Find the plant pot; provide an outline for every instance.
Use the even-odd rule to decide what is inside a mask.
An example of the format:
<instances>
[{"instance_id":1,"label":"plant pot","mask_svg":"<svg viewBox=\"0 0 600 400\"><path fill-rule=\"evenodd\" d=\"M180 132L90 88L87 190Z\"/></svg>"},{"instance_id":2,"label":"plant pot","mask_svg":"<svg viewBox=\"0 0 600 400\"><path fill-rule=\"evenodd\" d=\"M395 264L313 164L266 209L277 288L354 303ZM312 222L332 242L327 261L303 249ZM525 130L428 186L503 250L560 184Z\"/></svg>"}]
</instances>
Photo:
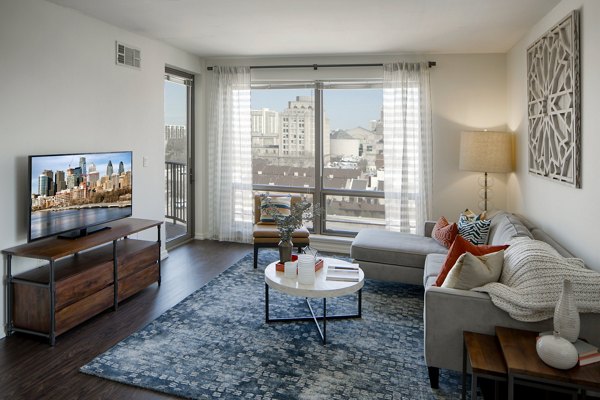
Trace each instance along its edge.
<instances>
[{"instance_id":1,"label":"plant pot","mask_svg":"<svg viewBox=\"0 0 600 400\"><path fill-rule=\"evenodd\" d=\"M284 263L292 260L292 254L293 244L291 240L286 240L288 241L281 240L278 245L280 261L282 263Z\"/></svg>"}]
</instances>

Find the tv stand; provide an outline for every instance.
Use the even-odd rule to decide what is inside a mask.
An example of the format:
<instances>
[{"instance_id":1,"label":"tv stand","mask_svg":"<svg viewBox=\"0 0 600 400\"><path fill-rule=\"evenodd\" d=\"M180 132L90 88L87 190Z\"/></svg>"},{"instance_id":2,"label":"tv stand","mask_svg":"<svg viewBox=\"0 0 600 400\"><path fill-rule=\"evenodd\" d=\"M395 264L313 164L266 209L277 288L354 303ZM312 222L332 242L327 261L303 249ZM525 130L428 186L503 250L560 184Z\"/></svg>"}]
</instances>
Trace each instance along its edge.
<instances>
[{"instance_id":1,"label":"tv stand","mask_svg":"<svg viewBox=\"0 0 600 400\"><path fill-rule=\"evenodd\" d=\"M52 346L57 336L111 307L116 311L120 302L155 282L160 286L161 276L160 267L161 221L127 218L109 224L110 229L104 229L94 234L65 241L56 237L40 240L3 250L7 267L7 336L16 332L22 332L47 338ZM45 260L47 264L13 276L11 266L13 256ZM157 242L128 238L132 234L157 226L158 236Z\"/></svg>"},{"instance_id":2,"label":"tv stand","mask_svg":"<svg viewBox=\"0 0 600 400\"><path fill-rule=\"evenodd\" d=\"M71 240L76 239L90 235L105 230L112 228L109 226L105 226L99 225L101 226L96 226L74 230L61 234L56 237L59 239L66 239Z\"/></svg>"}]
</instances>

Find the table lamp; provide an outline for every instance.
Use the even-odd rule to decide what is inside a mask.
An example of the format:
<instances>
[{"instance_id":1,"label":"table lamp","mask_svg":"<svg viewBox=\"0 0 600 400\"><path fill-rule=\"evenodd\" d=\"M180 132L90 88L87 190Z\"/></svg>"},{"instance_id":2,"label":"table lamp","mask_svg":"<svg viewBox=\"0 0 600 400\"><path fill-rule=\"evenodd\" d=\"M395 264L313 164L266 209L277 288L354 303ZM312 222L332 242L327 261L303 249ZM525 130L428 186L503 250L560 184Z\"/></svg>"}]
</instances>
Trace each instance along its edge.
<instances>
[{"instance_id":1,"label":"table lamp","mask_svg":"<svg viewBox=\"0 0 600 400\"><path fill-rule=\"evenodd\" d=\"M461 132L459 169L469 171L484 172L483 193L484 211L487 211L489 194L488 173L506 173L512 171L512 134L508 132L474 131Z\"/></svg>"}]
</instances>

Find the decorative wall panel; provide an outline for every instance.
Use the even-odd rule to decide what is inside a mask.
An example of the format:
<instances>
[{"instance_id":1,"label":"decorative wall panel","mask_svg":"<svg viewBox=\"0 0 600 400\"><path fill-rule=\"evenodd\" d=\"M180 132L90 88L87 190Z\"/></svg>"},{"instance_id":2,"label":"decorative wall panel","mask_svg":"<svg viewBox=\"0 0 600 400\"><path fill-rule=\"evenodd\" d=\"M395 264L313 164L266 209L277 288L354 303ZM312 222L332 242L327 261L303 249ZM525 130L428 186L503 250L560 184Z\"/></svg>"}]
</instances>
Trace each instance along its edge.
<instances>
[{"instance_id":1,"label":"decorative wall panel","mask_svg":"<svg viewBox=\"0 0 600 400\"><path fill-rule=\"evenodd\" d=\"M530 173L579 188L581 184L580 168L581 162L580 100L579 35L579 14L575 10L542 36L527 49L528 113L528 160Z\"/></svg>"}]
</instances>

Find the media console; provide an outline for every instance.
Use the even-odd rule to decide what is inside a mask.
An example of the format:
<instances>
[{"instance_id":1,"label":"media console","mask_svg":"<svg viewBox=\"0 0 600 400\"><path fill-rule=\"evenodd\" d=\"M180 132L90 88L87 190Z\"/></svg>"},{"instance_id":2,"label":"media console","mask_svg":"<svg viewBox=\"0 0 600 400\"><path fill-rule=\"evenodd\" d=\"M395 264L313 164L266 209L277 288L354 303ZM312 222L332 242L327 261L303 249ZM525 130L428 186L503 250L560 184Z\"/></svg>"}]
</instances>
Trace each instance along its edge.
<instances>
[{"instance_id":1,"label":"media console","mask_svg":"<svg viewBox=\"0 0 600 400\"><path fill-rule=\"evenodd\" d=\"M7 335L20 332L46 337L53 346L56 337L84 321L111 307L118 310L118 303L155 282L160 286L161 276L160 266L161 221L127 218L109 224L110 228L88 236L67 240L54 237L16 246L2 251L6 258L7 270ZM12 276L11 266L13 256L46 260L49 264ZM157 226L158 241L132 239L127 236Z\"/></svg>"}]
</instances>

